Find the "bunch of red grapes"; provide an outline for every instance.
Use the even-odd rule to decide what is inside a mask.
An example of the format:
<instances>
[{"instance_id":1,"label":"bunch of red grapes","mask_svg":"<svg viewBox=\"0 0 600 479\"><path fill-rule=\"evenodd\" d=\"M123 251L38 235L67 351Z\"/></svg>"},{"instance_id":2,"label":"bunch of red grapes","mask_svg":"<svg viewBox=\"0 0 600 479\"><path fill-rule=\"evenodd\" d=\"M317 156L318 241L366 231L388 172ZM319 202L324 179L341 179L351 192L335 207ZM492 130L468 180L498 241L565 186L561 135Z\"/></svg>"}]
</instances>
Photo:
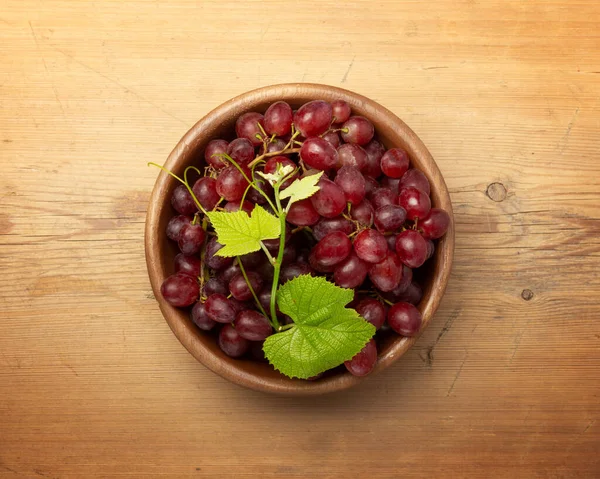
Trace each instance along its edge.
<instances>
[{"instance_id":1,"label":"bunch of red grapes","mask_svg":"<svg viewBox=\"0 0 600 479\"><path fill-rule=\"evenodd\" d=\"M186 186L180 185L173 192L171 203L177 214L168 223L166 235L177 243L181 252L174 258L175 273L164 281L161 291L166 301L177 307L191 307L191 320L203 331L218 331L218 344L225 354L236 358L247 354L262 361L262 342L274 332L270 322L253 299L252 287L265 311L269 311L273 266L262 251L240 256L247 278L234 258L215 255L221 247L196 202L206 210L234 211L242 209L250 214L256 203L270 210L265 198L249 185L247 178L253 179L267 196L273 197L271 184L250 171L256 165L255 172L276 173L278 164L298 169L297 174L286 182L323 171L316 194L292 205L287 216L286 243L279 282L283 283L304 274L325 276L339 286L356 290L352 307L379 330L392 330L403 336L415 336L421 327L422 317L416 306L422 298L422 288L413 279L413 271L423 265L434 253L436 240L445 234L451 220L444 210L431 207L429 181L421 171L412 167L409 155L401 148L386 149L376 138L373 123L361 116L353 116L349 104L342 100L328 102L317 100L305 104L295 111L283 100L272 104L264 114L249 111L238 118L235 127L236 139L213 139L204 150L205 174L193 184L194 199ZM352 359L344 364L353 375L366 375L377 361L377 343L373 339ZM279 240L264 241L268 250L276 256L279 247ZM224 153L234 160L246 174L230 163ZM292 320L282 315L279 322L286 324Z\"/></svg>"}]
</instances>

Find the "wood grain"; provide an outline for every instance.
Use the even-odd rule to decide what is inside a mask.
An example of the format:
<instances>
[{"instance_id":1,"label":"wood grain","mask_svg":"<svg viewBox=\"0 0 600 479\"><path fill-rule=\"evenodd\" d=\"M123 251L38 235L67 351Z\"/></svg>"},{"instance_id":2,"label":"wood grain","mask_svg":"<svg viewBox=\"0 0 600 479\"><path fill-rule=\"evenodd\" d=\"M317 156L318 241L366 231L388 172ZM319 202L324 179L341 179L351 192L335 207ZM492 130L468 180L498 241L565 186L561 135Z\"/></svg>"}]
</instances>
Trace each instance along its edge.
<instances>
[{"instance_id":1,"label":"wood grain","mask_svg":"<svg viewBox=\"0 0 600 479\"><path fill-rule=\"evenodd\" d=\"M600 474L600 114L600 4L591 0L477 0L421 2L284 2L108 1L98 2L6 0L0 6L0 321L0 478L162 477L458 477L597 478ZM213 107L240 93L266 84L308 81L341 86L373 98L403 119L424 141L445 176L456 212L456 255L448 290L434 319L416 345L394 366L351 391L309 400L276 398L238 388L203 368L181 347L164 320L151 293L143 255L143 228L147 203L156 174L145 162L163 162L183 133Z\"/></svg>"}]
</instances>

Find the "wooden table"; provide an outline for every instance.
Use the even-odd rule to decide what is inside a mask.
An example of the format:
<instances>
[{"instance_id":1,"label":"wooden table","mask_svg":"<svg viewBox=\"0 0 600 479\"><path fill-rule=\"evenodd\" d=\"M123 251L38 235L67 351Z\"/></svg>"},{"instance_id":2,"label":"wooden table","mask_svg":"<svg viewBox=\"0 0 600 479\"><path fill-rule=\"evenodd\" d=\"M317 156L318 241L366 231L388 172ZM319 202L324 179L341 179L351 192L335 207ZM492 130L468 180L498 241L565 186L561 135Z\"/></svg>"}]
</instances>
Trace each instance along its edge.
<instances>
[{"instance_id":1,"label":"wooden table","mask_svg":"<svg viewBox=\"0 0 600 479\"><path fill-rule=\"evenodd\" d=\"M53 478L130 477L385 478L418 477L600 478L600 5L596 0L511 1L489 0L312 2L256 1L57 1L4 0L0 8L0 234L0 478ZM145 166L148 161L162 162L181 136L206 112L232 96L261 85L297 81L318 82L345 87L375 99L402 117L428 145L450 187L457 219L457 252L449 288L435 319L414 348L392 368L346 393L310 399L284 399L244 390L210 373L186 352L164 322L150 289L143 253L143 229L148 198L158 171Z\"/></svg>"}]
</instances>

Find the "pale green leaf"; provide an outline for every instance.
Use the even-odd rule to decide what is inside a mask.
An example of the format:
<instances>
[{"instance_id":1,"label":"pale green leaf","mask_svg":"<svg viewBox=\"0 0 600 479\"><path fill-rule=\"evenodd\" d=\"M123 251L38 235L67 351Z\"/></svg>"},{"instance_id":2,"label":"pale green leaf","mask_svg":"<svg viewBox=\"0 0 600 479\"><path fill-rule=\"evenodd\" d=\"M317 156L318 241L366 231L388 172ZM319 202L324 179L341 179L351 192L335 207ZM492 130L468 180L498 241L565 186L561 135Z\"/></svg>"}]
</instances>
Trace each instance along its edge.
<instances>
[{"instance_id":1,"label":"pale green leaf","mask_svg":"<svg viewBox=\"0 0 600 479\"><path fill-rule=\"evenodd\" d=\"M275 239L281 235L279 219L269 213L259 205L255 205L250 217L245 211L225 212L209 212L208 217L217 234L217 241L224 246L217 253L217 255L229 257L242 255L260 250L260 243L262 240Z\"/></svg>"},{"instance_id":2,"label":"pale green leaf","mask_svg":"<svg viewBox=\"0 0 600 479\"><path fill-rule=\"evenodd\" d=\"M324 172L320 172L317 174L308 176L301 179L297 179L289 186L280 193L280 199L290 198L288 205L288 209L292 203L308 198L318 191L320 187L316 185Z\"/></svg>"},{"instance_id":3,"label":"pale green leaf","mask_svg":"<svg viewBox=\"0 0 600 479\"><path fill-rule=\"evenodd\" d=\"M360 351L376 332L375 327L361 318L355 310L343 307L353 298L353 291L337 287L323 278L304 275L289 281L279 288L277 299L281 312L290 316L294 321L292 328L286 331L272 335L265 341L263 349L270 362L277 370L290 377L308 378L339 365L350 359Z\"/></svg>"}]
</instances>

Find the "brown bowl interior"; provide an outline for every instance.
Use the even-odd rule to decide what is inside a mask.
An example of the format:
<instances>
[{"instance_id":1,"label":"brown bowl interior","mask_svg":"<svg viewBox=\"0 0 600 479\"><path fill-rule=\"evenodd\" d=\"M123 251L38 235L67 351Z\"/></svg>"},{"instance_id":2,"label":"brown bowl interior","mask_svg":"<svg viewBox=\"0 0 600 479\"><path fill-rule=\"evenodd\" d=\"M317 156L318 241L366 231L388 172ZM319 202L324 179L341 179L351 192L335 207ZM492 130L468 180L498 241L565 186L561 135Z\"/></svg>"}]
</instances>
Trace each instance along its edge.
<instances>
[{"instance_id":1,"label":"brown bowl interior","mask_svg":"<svg viewBox=\"0 0 600 479\"><path fill-rule=\"evenodd\" d=\"M370 99L349 91L325 85L299 83L269 86L243 94L219 106L196 124L180 141L168 158L164 167L181 176L186 166L193 165L200 167L204 164L203 151L209 141L216 138L232 139L235 121L240 114L249 111L264 112L271 103L280 100L287 101L294 109L313 99L333 100L340 98L351 104L353 113L369 118L375 126L377 138L388 148L401 147L408 151L413 166L422 170L431 182L431 197L433 206L443 208L453 217L449 194L441 173L427 149L411 129L391 112ZM178 251L176 245L166 238L165 229L169 220L175 213L170 204L171 193L179 183L162 171L158 177L151 197L146 223L145 240L147 264L153 290L162 312L171 329L180 341L195 358L216 373L236 383L256 390L293 395L312 395L344 389L360 382L363 378L354 377L341 368L316 381L308 381L284 377L267 364L248 359L231 359L217 347L215 336L198 330L189 318L189 312L170 306L161 296L160 287L165 278L173 273L173 260ZM418 307L423 316L423 330L430 321L442 298L450 274L454 245L454 226L452 221L447 234L439 241L433 258L428 261L421 276L424 295ZM417 338L404 338L391 333L382 336L378 343L379 359L373 373L379 372L393 363L413 345Z\"/></svg>"}]
</instances>

